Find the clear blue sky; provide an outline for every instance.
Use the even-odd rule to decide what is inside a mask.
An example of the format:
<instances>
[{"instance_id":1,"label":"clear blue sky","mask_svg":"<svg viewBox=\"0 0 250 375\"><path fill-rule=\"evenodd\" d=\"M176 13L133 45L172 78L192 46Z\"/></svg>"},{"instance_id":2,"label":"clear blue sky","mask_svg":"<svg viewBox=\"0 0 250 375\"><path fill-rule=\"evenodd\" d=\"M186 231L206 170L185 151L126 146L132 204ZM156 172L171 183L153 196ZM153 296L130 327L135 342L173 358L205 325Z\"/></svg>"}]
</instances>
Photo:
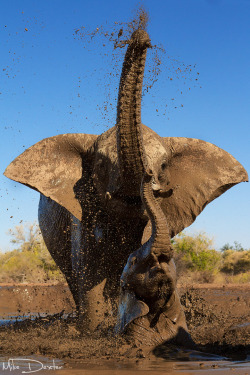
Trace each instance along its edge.
<instances>
[{"instance_id":1,"label":"clear blue sky","mask_svg":"<svg viewBox=\"0 0 250 375\"><path fill-rule=\"evenodd\" d=\"M137 1L94 0L90 1L46 0L42 1L26 0L11 0L1 3L0 24L0 139L1 161L0 188L0 249L7 250L10 238L5 233L20 222L32 222L36 219L39 194L26 187L9 180L2 175L8 164L28 147L44 138L63 133L101 133L114 124L118 77L116 73L120 71L120 64L114 66L111 44L101 38L93 38L92 43L86 43L88 39L81 38L73 31L85 25L90 32L103 25L107 30L117 22L126 22L131 20ZM142 121L162 136L181 136L197 138L213 143L229 152L250 172L250 21L250 0L145 0L144 5L150 16L148 30L153 44L162 45L167 53L163 61L163 72L154 88L145 97L142 116ZM214 237L217 249L227 242L239 241L245 248L250 248L250 209L249 184L242 183L234 187L210 204L187 231L193 232L204 231ZM177 75L175 69L191 65L192 71ZM107 103L109 112L102 110Z\"/></svg>"}]
</instances>

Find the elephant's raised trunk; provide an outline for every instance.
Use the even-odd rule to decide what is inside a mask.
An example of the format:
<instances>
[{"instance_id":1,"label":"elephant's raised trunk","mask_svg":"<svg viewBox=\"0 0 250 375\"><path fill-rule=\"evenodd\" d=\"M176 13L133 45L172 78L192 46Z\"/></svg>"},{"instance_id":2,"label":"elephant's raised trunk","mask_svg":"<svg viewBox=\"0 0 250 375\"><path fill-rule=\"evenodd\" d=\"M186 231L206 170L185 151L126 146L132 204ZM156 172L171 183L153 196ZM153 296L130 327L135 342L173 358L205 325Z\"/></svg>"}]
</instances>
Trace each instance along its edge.
<instances>
[{"instance_id":1,"label":"elephant's raised trunk","mask_svg":"<svg viewBox=\"0 0 250 375\"><path fill-rule=\"evenodd\" d=\"M132 34L125 57L120 81L117 110L117 137L118 159L121 178L121 183L120 192L122 195L123 187L126 183L126 194L139 196L141 182L144 172L147 167L147 163L143 145L141 127L141 104L142 88L147 48L151 46L149 37L146 31L139 29Z\"/></svg>"}]
</instances>

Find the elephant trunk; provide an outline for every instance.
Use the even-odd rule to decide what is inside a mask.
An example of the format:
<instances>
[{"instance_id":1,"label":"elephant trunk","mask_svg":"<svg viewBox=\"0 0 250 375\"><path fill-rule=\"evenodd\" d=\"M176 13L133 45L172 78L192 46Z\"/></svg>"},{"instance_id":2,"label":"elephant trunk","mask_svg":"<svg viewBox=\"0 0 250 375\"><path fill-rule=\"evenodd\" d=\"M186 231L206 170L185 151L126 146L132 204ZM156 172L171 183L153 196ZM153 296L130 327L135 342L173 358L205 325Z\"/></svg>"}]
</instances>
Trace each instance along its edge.
<instances>
[{"instance_id":1,"label":"elephant trunk","mask_svg":"<svg viewBox=\"0 0 250 375\"><path fill-rule=\"evenodd\" d=\"M124 60L120 82L117 109L117 140L118 158L121 180L121 184L119 188L119 193L122 194L126 191L126 195L136 196L140 196L140 188L141 182L144 172L147 168L147 163L143 143L141 125L141 104L142 88L147 48L151 46L149 37L146 31L139 29L132 34Z\"/></svg>"},{"instance_id":2,"label":"elephant trunk","mask_svg":"<svg viewBox=\"0 0 250 375\"><path fill-rule=\"evenodd\" d=\"M141 198L144 206L150 219L152 227L152 233L150 238L151 248L151 254L153 254L157 257L159 261L169 262L173 255L173 250L171 244L171 237L169 231L169 226L166 217L163 212L154 195L152 187L152 179L153 175L147 172L144 175L141 186Z\"/></svg>"}]
</instances>

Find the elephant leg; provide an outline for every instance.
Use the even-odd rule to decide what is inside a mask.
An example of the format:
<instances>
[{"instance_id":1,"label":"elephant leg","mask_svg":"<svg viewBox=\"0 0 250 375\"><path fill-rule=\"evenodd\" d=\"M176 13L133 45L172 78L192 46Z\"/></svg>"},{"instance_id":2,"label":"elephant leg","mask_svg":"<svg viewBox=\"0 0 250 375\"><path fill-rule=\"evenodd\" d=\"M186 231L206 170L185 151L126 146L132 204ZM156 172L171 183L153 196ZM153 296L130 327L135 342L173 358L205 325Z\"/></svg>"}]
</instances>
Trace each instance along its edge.
<instances>
[{"instance_id":1,"label":"elephant leg","mask_svg":"<svg viewBox=\"0 0 250 375\"><path fill-rule=\"evenodd\" d=\"M104 289L106 282L106 278L102 282L96 285L89 290L85 290L83 286L81 289L80 297L79 316L78 327L81 331L88 332L93 332L99 325L103 323L105 319L105 315L108 311L109 306L107 302L104 297Z\"/></svg>"},{"instance_id":2,"label":"elephant leg","mask_svg":"<svg viewBox=\"0 0 250 375\"><path fill-rule=\"evenodd\" d=\"M89 276L85 274L84 276L78 278L78 293L79 299L78 322L78 327L81 331L88 332L92 332L96 330L100 325L104 323L106 317L110 314L112 310L112 306L111 301L108 295L104 292L107 282L107 278L100 278L95 274L91 272ZM92 271L92 268L89 270Z\"/></svg>"},{"instance_id":3,"label":"elephant leg","mask_svg":"<svg viewBox=\"0 0 250 375\"><path fill-rule=\"evenodd\" d=\"M46 245L51 255L64 275L75 302L79 318L79 326L81 330L92 331L104 320L104 314L111 308L104 296L104 289L106 282L106 272L104 264L108 270L110 261L105 258L104 250L95 243L92 236L84 240L84 236L81 222L72 215L64 208L54 201L41 195L39 206L39 224Z\"/></svg>"},{"instance_id":4,"label":"elephant leg","mask_svg":"<svg viewBox=\"0 0 250 375\"><path fill-rule=\"evenodd\" d=\"M68 284L70 290L72 294L77 309L79 309L79 298L77 278L72 266L72 256L71 252L72 242L72 232L73 216L63 207L51 199L41 194L40 197L39 208L38 213L39 225L47 248L55 262L64 275Z\"/></svg>"},{"instance_id":5,"label":"elephant leg","mask_svg":"<svg viewBox=\"0 0 250 375\"><path fill-rule=\"evenodd\" d=\"M73 272L77 281L77 287L79 303L78 316L78 327L81 331L88 332L93 332L105 320L105 316L111 308L109 301L109 296L105 289L107 289L108 270L110 267L110 259L106 259L107 257L102 246L95 241L95 237L91 235L92 231L84 230L82 228L82 223L73 223L74 227L72 230L72 262Z\"/></svg>"}]
</instances>

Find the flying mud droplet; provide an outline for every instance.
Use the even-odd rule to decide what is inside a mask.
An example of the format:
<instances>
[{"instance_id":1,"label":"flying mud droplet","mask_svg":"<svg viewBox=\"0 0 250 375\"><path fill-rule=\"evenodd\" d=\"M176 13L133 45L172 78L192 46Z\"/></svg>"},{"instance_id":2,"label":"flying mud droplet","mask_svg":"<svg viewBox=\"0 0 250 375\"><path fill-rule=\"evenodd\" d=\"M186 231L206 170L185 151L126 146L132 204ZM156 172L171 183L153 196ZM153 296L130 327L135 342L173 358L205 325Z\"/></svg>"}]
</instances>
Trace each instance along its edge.
<instances>
[{"instance_id":1,"label":"flying mud droplet","mask_svg":"<svg viewBox=\"0 0 250 375\"><path fill-rule=\"evenodd\" d=\"M130 38L133 32L139 28L147 30L149 18L148 14L142 6L134 10L132 16L132 20L125 22L120 22L116 21L112 24L99 25L92 31L86 26L77 27L74 31L73 38L82 42L83 48L87 48L89 53L95 55L96 64L100 64L99 59L101 63L100 69L85 73L81 78L83 86L78 86L78 97L81 101L87 99L86 87L93 85L93 76L97 82L98 97L99 103L95 106L98 113L95 123L92 123L93 127L101 127L105 130L115 124L116 120L116 107L120 76L124 55ZM199 87L198 82L199 73L195 73L196 65L186 64L174 58L160 45L154 44L159 42L156 40L151 41L153 46L147 51L147 58L142 95L142 107L147 108L150 103L150 111L158 110L157 116L169 114L175 109L181 110L184 105L180 96L187 93L191 90L186 87L188 82L190 87ZM171 96L175 92L175 106L171 101Z\"/></svg>"}]
</instances>

